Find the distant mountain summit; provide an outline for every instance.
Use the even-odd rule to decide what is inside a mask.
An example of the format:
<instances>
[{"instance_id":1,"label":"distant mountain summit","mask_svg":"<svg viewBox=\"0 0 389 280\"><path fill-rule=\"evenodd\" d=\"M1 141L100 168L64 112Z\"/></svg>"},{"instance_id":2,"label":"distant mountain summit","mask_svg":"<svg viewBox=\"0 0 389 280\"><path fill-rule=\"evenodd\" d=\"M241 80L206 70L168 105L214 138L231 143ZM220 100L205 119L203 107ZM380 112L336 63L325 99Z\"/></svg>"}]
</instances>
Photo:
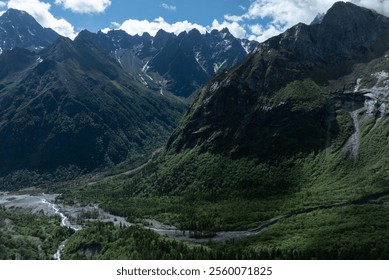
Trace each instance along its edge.
<instances>
[{"instance_id":1,"label":"distant mountain summit","mask_svg":"<svg viewBox=\"0 0 389 280\"><path fill-rule=\"evenodd\" d=\"M117 61L126 72L132 75L145 86L160 92L169 91L180 97L189 97L207 82L209 78L219 71L233 66L240 61L259 44L253 41L237 39L226 29L219 31L215 30L209 33L202 34L196 29L187 32L183 32L178 35L161 30L153 37L146 33L141 36L132 36L121 30L110 31L107 35L101 32L94 34L87 31L80 32L77 39L88 41ZM26 12L13 9L10 9L0 17L0 54L7 50L11 50L17 47L33 50L41 49L50 45L60 36L51 29L42 27L35 19Z\"/></svg>"},{"instance_id":2,"label":"distant mountain summit","mask_svg":"<svg viewBox=\"0 0 389 280\"><path fill-rule=\"evenodd\" d=\"M56 32L49 28L44 28L31 16L26 12L13 9L8 9L0 18L0 54L5 51L13 49L17 47L33 50L34 49L39 49L47 46L54 42L59 36Z\"/></svg>"},{"instance_id":3,"label":"distant mountain summit","mask_svg":"<svg viewBox=\"0 0 389 280\"><path fill-rule=\"evenodd\" d=\"M234 38L227 29L204 34L196 30L175 35L161 30L153 37L146 33L141 36L131 36L123 31L112 31L107 34L82 31L73 41L60 36L52 30L41 27L34 18L22 11L10 9L0 17L0 66L0 162L0 177L19 170L31 170L52 173L59 169L72 166L80 170L88 171L138 159L164 143L182 115L185 108L184 102L175 96L189 97L213 75L236 64L255 48L258 43Z\"/></svg>"},{"instance_id":4,"label":"distant mountain summit","mask_svg":"<svg viewBox=\"0 0 389 280\"><path fill-rule=\"evenodd\" d=\"M114 57L125 70L138 78L145 86L171 92L178 96L189 97L217 72L233 66L239 62L259 44L253 41L237 39L226 29L219 31L215 30L210 33L201 34L198 30L194 29L189 32L183 32L178 35L161 30L153 37L146 33L141 36L131 36L120 30L111 31L106 34L101 33L95 34L80 33L78 37L88 38Z\"/></svg>"}]
</instances>

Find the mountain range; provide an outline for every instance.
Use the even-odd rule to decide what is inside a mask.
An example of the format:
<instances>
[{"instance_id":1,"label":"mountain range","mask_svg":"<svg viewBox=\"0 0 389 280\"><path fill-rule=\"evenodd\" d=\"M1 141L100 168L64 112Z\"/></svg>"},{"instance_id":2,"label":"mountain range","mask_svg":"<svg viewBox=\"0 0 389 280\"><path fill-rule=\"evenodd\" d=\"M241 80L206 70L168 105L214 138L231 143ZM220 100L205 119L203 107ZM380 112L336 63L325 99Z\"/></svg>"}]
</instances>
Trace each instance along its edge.
<instances>
[{"instance_id":1,"label":"mountain range","mask_svg":"<svg viewBox=\"0 0 389 280\"><path fill-rule=\"evenodd\" d=\"M280 35L272 38L261 44L238 65L232 69L218 74L206 85L178 129L168 143L168 149L179 151L199 146L206 150L225 154L234 158L244 156L254 157L263 160L303 151L308 152L325 147L328 141L330 126L334 126L328 111L334 98L332 94L336 92L353 91L359 78L362 82L368 80L363 77L356 77L348 84L340 84L338 88L332 85L337 80L351 72L354 65L359 62L366 62L383 56L389 48L388 39L389 22L387 18L372 11L347 3L339 2L330 9L319 24L306 25L298 24ZM354 99L353 95L344 95L344 98Z\"/></svg>"},{"instance_id":2,"label":"mountain range","mask_svg":"<svg viewBox=\"0 0 389 280\"><path fill-rule=\"evenodd\" d=\"M32 50L38 50L48 46L60 37L55 31L49 28L43 28L32 16L25 12L13 9L10 9L0 17L0 54L6 50L10 50L16 47L24 48Z\"/></svg>"},{"instance_id":3,"label":"mountain range","mask_svg":"<svg viewBox=\"0 0 389 280\"><path fill-rule=\"evenodd\" d=\"M109 178L92 187L79 186L79 195L68 194L88 203L96 202L92 194L106 188L113 200L105 200L103 205L109 211L132 219L150 217L167 222L192 233L197 238L211 241L210 248L221 248L213 244L230 230L231 239L223 249L236 256L242 253L251 258L292 259L321 259L388 258L387 233L388 175L389 131L388 127L389 63L389 18L351 3L337 2L318 20L309 25L301 23L260 44L239 63L231 68L220 71L205 84L169 139L162 153L142 171L123 178ZM240 241L234 240L239 229L247 237ZM133 208L132 204L142 205L149 202L152 208Z\"/></svg>"},{"instance_id":4,"label":"mountain range","mask_svg":"<svg viewBox=\"0 0 389 280\"><path fill-rule=\"evenodd\" d=\"M147 163L129 171L112 176L81 180L71 185L46 187L50 191L60 192L63 204L77 202L83 205L98 205L112 214L127 218L129 222L150 224L162 222L173 226L162 229L175 231L175 238L206 244L204 250L215 258L304 259L388 259L388 255L389 147L388 105L389 85L389 18L376 12L348 2L336 2L324 15L320 15L309 25L300 23L261 44L235 39L226 29L202 35L196 30L175 35L160 31L155 35L131 36L122 31L95 34L83 30L74 41L60 37L40 51L36 48L40 43L27 43L23 48L13 45L0 56L0 167L1 176L24 169L52 174L62 167L75 167L88 171L134 160L164 145ZM93 251L93 258L113 257L111 231L97 238L75 236L67 253L76 257L92 257L85 252ZM178 244L174 252L181 252ZM182 230L177 237L177 228ZM192 100L190 108L185 107Z\"/></svg>"},{"instance_id":5,"label":"mountain range","mask_svg":"<svg viewBox=\"0 0 389 280\"><path fill-rule=\"evenodd\" d=\"M146 33L142 36L131 36L122 31L112 31L107 34L83 31L72 41L57 34L51 29L43 28L26 12L10 9L0 17L1 54L0 59L0 124L0 158L2 162L0 174L5 175L18 170L26 170L40 172L52 172L59 168L74 167L78 170L90 171L118 164L125 161L133 162L162 145L183 114L187 101L176 97L190 97L215 72L235 64L254 48L255 43L234 38L227 29L202 35L196 30L176 36L161 30L154 38Z\"/></svg>"},{"instance_id":6,"label":"mountain range","mask_svg":"<svg viewBox=\"0 0 389 280\"><path fill-rule=\"evenodd\" d=\"M189 32L183 32L178 35L161 30L153 37L146 33L141 36L131 36L123 31L117 30L111 31L106 34L101 32L97 34L82 32L79 36L88 37L93 43L116 59L125 71L136 77L147 87L164 91L168 90L178 96L187 98L191 96L216 73L237 64L251 51L256 47L257 42L237 39L226 28L220 31L214 30L210 33L200 34L199 30L194 29Z\"/></svg>"}]
</instances>

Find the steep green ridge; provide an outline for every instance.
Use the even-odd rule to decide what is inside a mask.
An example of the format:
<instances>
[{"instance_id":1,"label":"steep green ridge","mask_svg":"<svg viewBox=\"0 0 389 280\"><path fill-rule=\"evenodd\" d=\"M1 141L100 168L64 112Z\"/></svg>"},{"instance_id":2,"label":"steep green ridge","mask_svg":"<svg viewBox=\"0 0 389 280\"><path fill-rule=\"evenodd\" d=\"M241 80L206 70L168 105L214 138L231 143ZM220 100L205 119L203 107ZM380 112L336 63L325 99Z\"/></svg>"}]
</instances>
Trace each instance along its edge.
<instances>
[{"instance_id":1,"label":"steep green ridge","mask_svg":"<svg viewBox=\"0 0 389 280\"><path fill-rule=\"evenodd\" d=\"M354 206L349 208L324 210L320 210L316 212L293 217L273 226L260 234L241 241L232 242L224 246L216 246L216 248L225 252L234 252L241 255L249 255L253 259L283 259L287 260L298 259L320 259L324 260L333 259L347 260L352 259L360 259L364 260L371 259L387 259L389 255L387 226L388 222L388 207L377 205L370 205L366 206Z\"/></svg>"},{"instance_id":2,"label":"steep green ridge","mask_svg":"<svg viewBox=\"0 0 389 280\"><path fill-rule=\"evenodd\" d=\"M53 174L56 169L61 168L75 169L79 171L91 171L95 169L115 165L124 161L134 161L158 148L165 140L177 122L185 108L184 104L168 92L163 96L156 92L148 89L124 72L119 65L81 37L73 42L68 39L61 38L48 48L37 54L22 50L14 50L1 56L10 66L0 78L1 89L0 96L0 142L1 176L22 169L38 173L47 172ZM23 53L22 61L17 53ZM12 63L14 57L20 62Z\"/></svg>"}]
</instances>

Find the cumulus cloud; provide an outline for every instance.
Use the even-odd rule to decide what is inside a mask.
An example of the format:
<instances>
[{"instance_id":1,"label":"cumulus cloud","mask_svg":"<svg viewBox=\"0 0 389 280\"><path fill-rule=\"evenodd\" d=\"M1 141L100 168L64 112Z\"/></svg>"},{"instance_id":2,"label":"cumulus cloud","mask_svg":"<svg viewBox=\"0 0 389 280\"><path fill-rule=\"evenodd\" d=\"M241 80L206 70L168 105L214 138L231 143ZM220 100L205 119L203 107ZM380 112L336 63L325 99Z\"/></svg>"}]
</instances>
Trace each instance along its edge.
<instances>
[{"instance_id":1,"label":"cumulus cloud","mask_svg":"<svg viewBox=\"0 0 389 280\"><path fill-rule=\"evenodd\" d=\"M215 19L212 24L211 29L214 30L212 29L220 30L224 28L228 28L230 32L234 37L241 38L245 38L247 33L244 27L242 27L239 23L235 22L224 21L221 23L220 23Z\"/></svg>"},{"instance_id":2,"label":"cumulus cloud","mask_svg":"<svg viewBox=\"0 0 389 280\"><path fill-rule=\"evenodd\" d=\"M174 11L178 10L177 9L177 7L172 5L169 5L165 3L164 3L160 6L163 8L167 10Z\"/></svg>"},{"instance_id":3,"label":"cumulus cloud","mask_svg":"<svg viewBox=\"0 0 389 280\"><path fill-rule=\"evenodd\" d=\"M110 27L102 29L102 32L106 33L113 29L120 29L125 31L132 36L136 34L141 35L146 32L153 36L161 29L171 33L178 34L185 31L189 31L193 29L197 29L202 34L209 32L215 29L217 30L221 30L225 28L228 28L232 35L238 38L246 38L246 32L245 28L239 25L239 23L226 21L220 22L215 19L210 26L204 26L186 21L177 22L173 23L168 23L164 18L160 17L153 21L129 19L119 26L117 23L111 23Z\"/></svg>"},{"instance_id":4,"label":"cumulus cloud","mask_svg":"<svg viewBox=\"0 0 389 280\"><path fill-rule=\"evenodd\" d=\"M120 23L116 22L111 22L109 27L102 29L101 32L106 33L107 33L112 30L114 29L118 29L121 25Z\"/></svg>"},{"instance_id":5,"label":"cumulus cloud","mask_svg":"<svg viewBox=\"0 0 389 280\"><path fill-rule=\"evenodd\" d=\"M26 11L28 13L34 17L43 27L51 28L61 35L73 39L77 36L73 26L63 18L59 19L53 16L50 12L51 5L48 3L42 2L38 0L10 0L7 5L8 8L12 8Z\"/></svg>"},{"instance_id":6,"label":"cumulus cloud","mask_svg":"<svg viewBox=\"0 0 389 280\"><path fill-rule=\"evenodd\" d=\"M354 0L350 2L352 2L358 5L372 9L378 12L379 13L389 17L389 1L385 0Z\"/></svg>"},{"instance_id":7,"label":"cumulus cloud","mask_svg":"<svg viewBox=\"0 0 389 280\"><path fill-rule=\"evenodd\" d=\"M189 31L195 28L199 30L201 33L205 33L207 30L207 28L198 24L195 24L188 21L177 22L171 24L165 21L161 16L153 21L143 20L137 20L131 19L127 20L118 28L127 32L128 34L133 35L137 34L141 35L146 32L153 36L161 29L162 29L168 32L178 34L184 31ZM103 30L107 32L107 29Z\"/></svg>"},{"instance_id":8,"label":"cumulus cloud","mask_svg":"<svg viewBox=\"0 0 389 280\"><path fill-rule=\"evenodd\" d=\"M168 32L172 32L178 34L183 31L188 31L194 28L198 29L202 33L209 32L214 29L220 30L227 27L234 36L238 38L245 38L262 42L285 31L287 29L300 22L308 24L311 23L318 13L324 13L338 0L253 0L249 7L239 6L242 14L234 15L225 15L222 22L215 19L209 26L204 26L186 21L173 23L168 23L161 16L153 21L129 19L119 26L112 25L108 28L101 30L105 32L114 29L121 29L132 35L138 34L140 35L147 31L153 37L159 29L163 29ZM382 14L389 16L389 0L350 0L355 4L373 9ZM165 3L161 6L171 7Z\"/></svg>"},{"instance_id":9,"label":"cumulus cloud","mask_svg":"<svg viewBox=\"0 0 389 280\"><path fill-rule=\"evenodd\" d=\"M326 12L337 0L254 0L245 13L241 15L226 15L225 20L230 21L239 22L243 26L247 26L251 33L247 35L250 38L261 42L286 30L287 29L300 22L308 24L314 19L317 14ZM389 16L389 1L385 0L350 0L355 4L375 10L380 13ZM268 23L261 26L249 23L262 20Z\"/></svg>"},{"instance_id":10,"label":"cumulus cloud","mask_svg":"<svg viewBox=\"0 0 389 280\"><path fill-rule=\"evenodd\" d=\"M251 33L248 38L250 40L254 40L260 42L262 42L269 38L270 38L279 34L281 28L274 25L269 25L265 28L261 25L259 24L255 24L257 25L249 25L249 29Z\"/></svg>"},{"instance_id":11,"label":"cumulus cloud","mask_svg":"<svg viewBox=\"0 0 389 280\"><path fill-rule=\"evenodd\" d=\"M55 4L63 6L66 9L68 9L76 13L90 13L88 14L97 13L101 13L105 11L111 4L111 0L92 0L94 1L88 0L55 0Z\"/></svg>"},{"instance_id":12,"label":"cumulus cloud","mask_svg":"<svg viewBox=\"0 0 389 280\"><path fill-rule=\"evenodd\" d=\"M6 7L6 3L2 1L0 1L0 8L2 8ZM0 16L4 14L6 12L4 11L0 11Z\"/></svg>"}]
</instances>

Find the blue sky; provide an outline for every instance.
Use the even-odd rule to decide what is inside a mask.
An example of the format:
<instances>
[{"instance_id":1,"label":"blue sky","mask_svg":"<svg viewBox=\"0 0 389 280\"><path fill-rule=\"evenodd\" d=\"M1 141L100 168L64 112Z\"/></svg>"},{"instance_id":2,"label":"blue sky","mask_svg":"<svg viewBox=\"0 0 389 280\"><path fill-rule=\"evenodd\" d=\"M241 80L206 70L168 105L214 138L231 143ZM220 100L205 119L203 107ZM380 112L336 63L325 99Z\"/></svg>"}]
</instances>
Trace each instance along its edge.
<instances>
[{"instance_id":1,"label":"blue sky","mask_svg":"<svg viewBox=\"0 0 389 280\"><path fill-rule=\"evenodd\" d=\"M207 26L212 24L213 20L223 21L226 14L238 14L243 12L242 8L250 5L251 0L198 0L194 1L170 0L165 1L157 0L112 0L110 6L106 9L104 13L96 14L76 14L57 5L52 5L52 13L61 15L74 25L77 30L87 29L96 32L110 26L111 22L123 23L126 20L131 19L152 21L160 17L164 18L166 22L173 23L187 20L192 23Z\"/></svg>"},{"instance_id":2,"label":"blue sky","mask_svg":"<svg viewBox=\"0 0 389 280\"><path fill-rule=\"evenodd\" d=\"M237 14L243 12L239 5L249 6L251 0L196 0L194 5L193 1L166 0L168 1L152 0L112 0L110 5L103 13L97 14L77 14L65 9L58 5L53 5L51 10L53 14L61 15L74 25L78 29L87 29L91 31L96 31L108 27L111 22L116 22L121 23L128 19L145 20L151 21L158 17L162 17L168 22L174 22L187 20L191 22L206 26L211 24L214 18L222 21L225 14Z\"/></svg>"},{"instance_id":3,"label":"blue sky","mask_svg":"<svg viewBox=\"0 0 389 280\"><path fill-rule=\"evenodd\" d=\"M336 0L188 0L0 0L0 13L8 8L14 8L26 11L36 18L39 23L45 27L50 27L62 35L73 38L84 28L94 32L101 30L107 31L111 29L122 29L132 35L148 32L152 35L162 28L169 32L179 33L183 31L188 31L193 28L197 28L203 33L216 29L228 27L231 33L236 37L262 41L281 32L299 22L303 22L309 24L318 13L326 12ZM373 9L385 14L389 14L389 0L352 0L351 2Z\"/></svg>"}]
</instances>

